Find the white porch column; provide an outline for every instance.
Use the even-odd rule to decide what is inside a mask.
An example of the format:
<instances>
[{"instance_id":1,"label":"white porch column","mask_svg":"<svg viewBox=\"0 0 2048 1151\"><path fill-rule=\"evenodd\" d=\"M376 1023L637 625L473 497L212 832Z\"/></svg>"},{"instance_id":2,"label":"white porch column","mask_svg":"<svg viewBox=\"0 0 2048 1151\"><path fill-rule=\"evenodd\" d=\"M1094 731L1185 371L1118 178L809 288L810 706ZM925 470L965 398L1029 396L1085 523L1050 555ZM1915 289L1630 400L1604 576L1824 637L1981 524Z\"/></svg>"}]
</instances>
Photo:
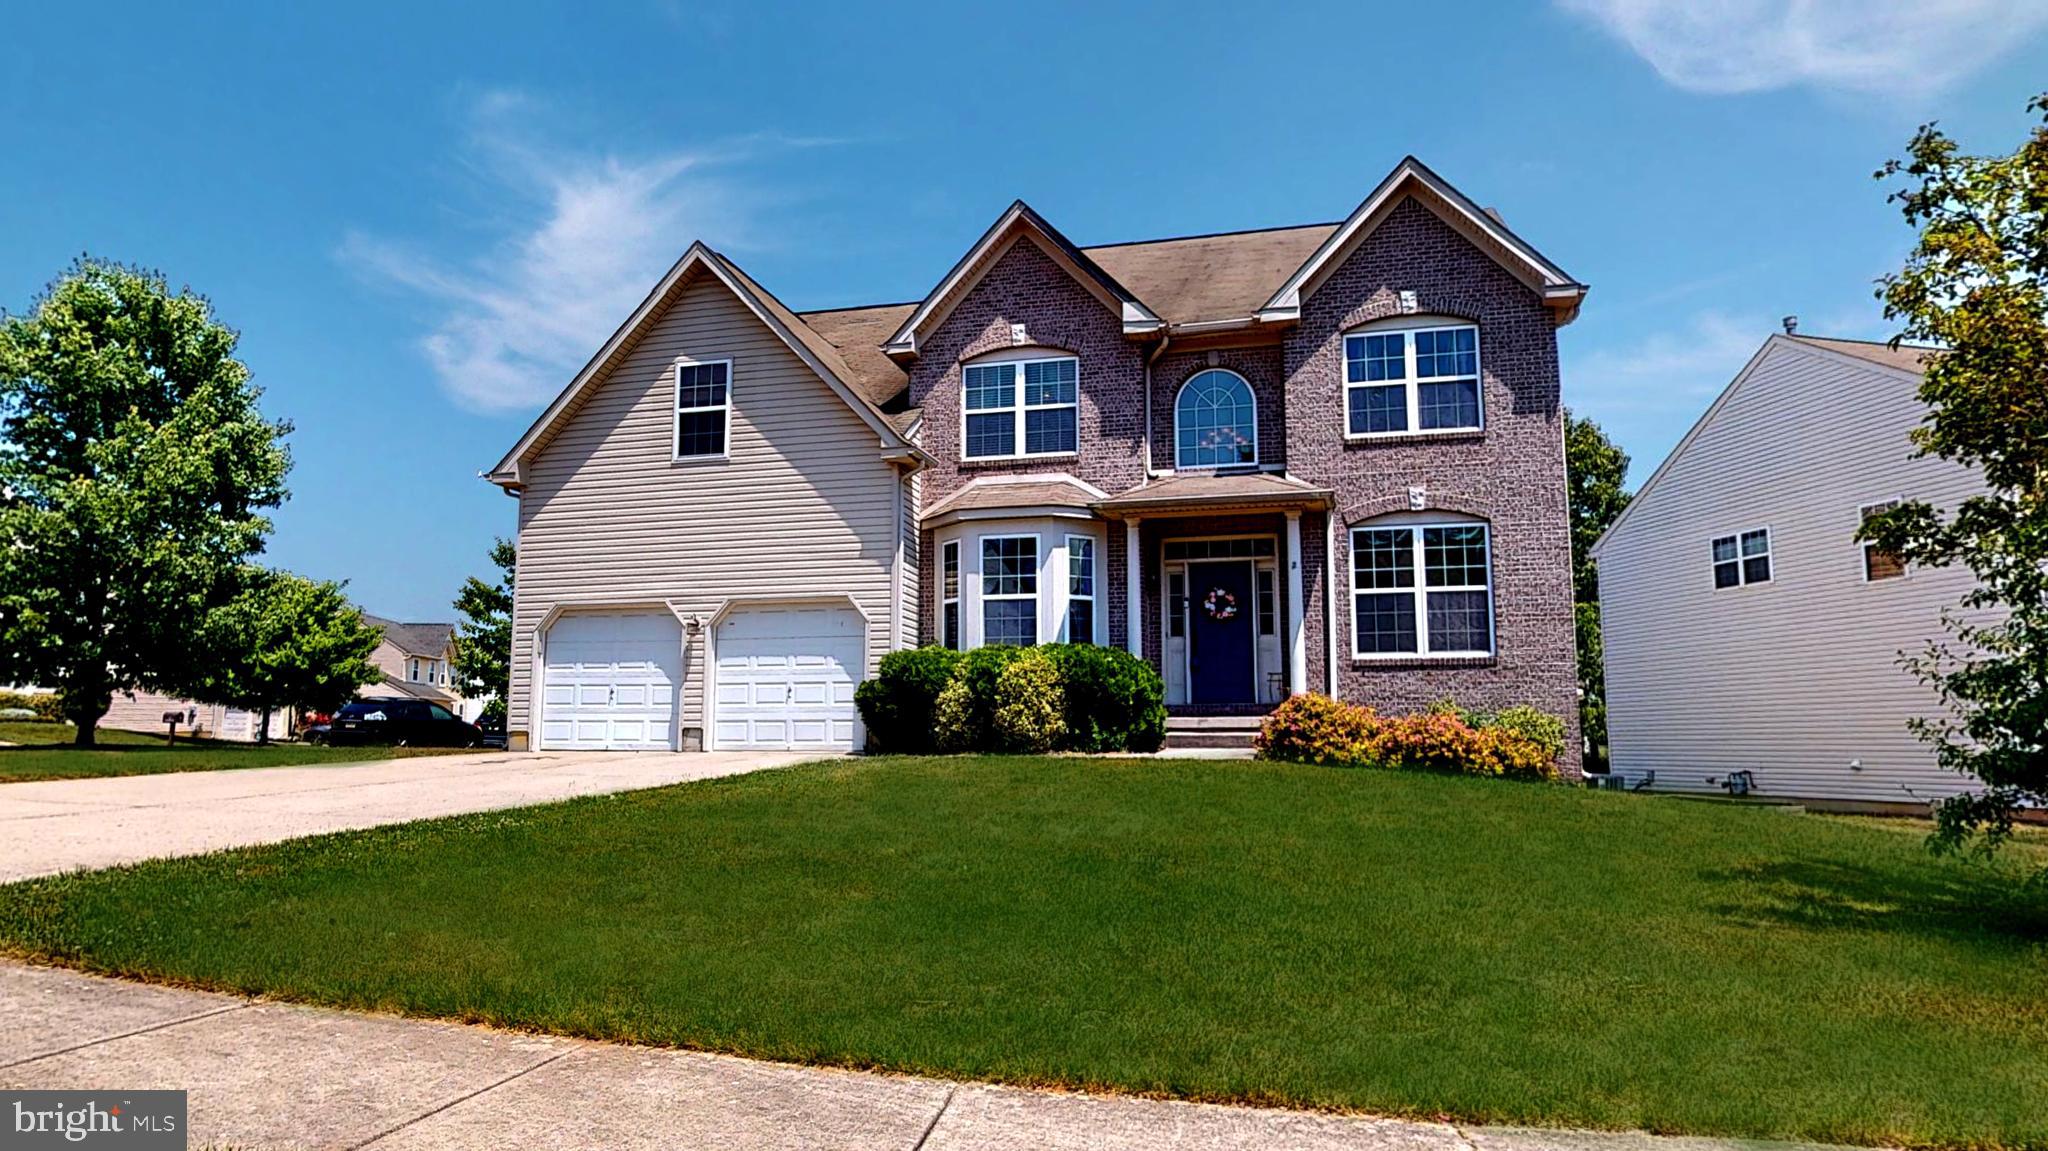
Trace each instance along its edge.
<instances>
[{"instance_id":1,"label":"white porch column","mask_svg":"<svg viewBox=\"0 0 2048 1151\"><path fill-rule=\"evenodd\" d=\"M1142 556L1139 518L1132 517L1126 520L1126 579L1127 651L1143 659Z\"/></svg>"},{"instance_id":2,"label":"white porch column","mask_svg":"<svg viewBox=\"0 0 2048 1151\"><path fill-rule=\"evenodd\" d=\"M1288 567L1287 620L1289 649L1287 686L1290 694L1300 694L1307 691L1307 658L1304 619L1304 578L1300 514L1297 509L1285 512L1286 528L1286 555Z\"/></svg>"}]
</instances>

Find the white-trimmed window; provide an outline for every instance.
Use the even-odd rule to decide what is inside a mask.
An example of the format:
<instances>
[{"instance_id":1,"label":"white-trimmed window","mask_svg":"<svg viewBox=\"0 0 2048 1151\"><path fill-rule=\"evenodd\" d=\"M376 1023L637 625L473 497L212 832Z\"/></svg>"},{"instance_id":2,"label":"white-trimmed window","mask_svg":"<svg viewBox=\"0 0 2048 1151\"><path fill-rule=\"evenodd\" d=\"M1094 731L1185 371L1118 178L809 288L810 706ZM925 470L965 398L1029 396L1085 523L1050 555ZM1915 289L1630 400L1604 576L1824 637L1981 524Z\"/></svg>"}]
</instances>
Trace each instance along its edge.
<instances>
[{"instance_id":1,"label":"white-trimmed window","mask_svg":"<svg viewBox=\"0 0 2048 1151\"><path fill-rule=\"evenodd\" d=\"M420 678L420 661L415 658L409 660L407 678L410 681L417 682Z\"/></svg>"},{"instance_id":2,"label":"white-trimmed window","mask_svg":"<svg viewBox=\"0 0 2048 1151\"><path fill-rule=\"evenodd\" d=\"M1399 327L1378 326L1344 336L1344 388L1347 436L1355 438L1437 432L1479 430L1483 425L1483 413L1478 328L1471 323L1418 322L1405 318Z\"/></svg>"},{"instance_id":3,"label":"white-trimmed window","mask_svg":"<svg viewBox=\"0 0 2048 1151\"><path fill-rule=\"evenodd\" d=\"M1772 578L1770 531L1767 527L1712 539L1712 550L1714 586L1716 590L1767 582Z\"/></svg>"},{"instance_id":4,"label":"white-trimmed window","mask_svg":"<svg viewBox=\"0 0 2048 1151\"><path fill-rule=\"evenodd\" d=\"M700 362L683 361L675 365L675 419L673 433L674 459L722 458L727 452L730 417L729 393L731 360Z\"/></svg>"},{"instance_id":5,"label":"white-trimmed window","mask_svg":"<svg viewBox=\"0 0 2048 1151\"><path fill-rule=\"evenodd\" d=\"M960 626L960 544L957 539L943 544L941 548L942 587L941 632L940 643L947 648L959 651L962 645Z\"/></svg>"},{"instance_id":6,"label":"white-trimmed window","mask_svg":"<svg viewBox=\"0 0 2048 1151\"><path fill-rule=\"evenodd\" d=\"M1069 535L1066 539L1068 566L1068 596L1066 622L1066 642L1091 644L1096 642L1096 564L1095 539L1089 536Z\"/></svg>"},{"instance_id":7,"label":"white-trimmed window","mask_svg":"<svg viewBox=\"0 0 2048 1151\"><path fill-rule=\"evenodd\" d=\"M1256 464L1258 460L1256 406L1252 390L1245 378L1230 370L1212 368L1197 373L1182 385L1175 403L1176 451L1175 465L1179 468L1205 468Z\"/></svg>"},{"instance_id":8,"label":"white-trimmed window","mask_svg":"<svg viewBox=\"0 0 2048 1151\"><path fill-rule=\"evenodd\" d=\"M1034 535L988 536L981 539L981 584L982 640L983 645L1006 644L1028 647L1037 643L1038 597L1038 538Z\"/></svg>"},{"instance_id":9,"label":"white-trimmed window","mask_svg":"<svg viewBox=\"0 0 2048 1151\"><path fill-rule=\"evenodd\" d=\"M1863 571L1865 582L1875 582L1903 577L1907 571L1904 559L1896 553L1885 550L1872 542L1866 541L1861 544ZM1891 511L1899 507L1902 501L1896 499L1864 506L1859 509L1859 525L1878 515Z\"/></svg>"},{"instance_id":10,"label":"white-trimmed window","mask_svg":"<svg viewBox=\"0 0 2048 1151\"><path fill-rule=\"evenodd\" d=\"M1484 523L1363 526L1351 530L1354 656L1361 659L1412 656L1489 656L1493 651L1489 529Z\"/></svg>"},{"instance_id":11,"label":"white-trimmed window","mask_svg":"<svg viewBox=\"0 0 2048 1151\"><path fill-rule=\"evenodd\" d=\"M963 458L979 459L1072 454L1078 450L1078 359L1069 356L971 364L963 368Z\"/></svg>"}]
</instances>

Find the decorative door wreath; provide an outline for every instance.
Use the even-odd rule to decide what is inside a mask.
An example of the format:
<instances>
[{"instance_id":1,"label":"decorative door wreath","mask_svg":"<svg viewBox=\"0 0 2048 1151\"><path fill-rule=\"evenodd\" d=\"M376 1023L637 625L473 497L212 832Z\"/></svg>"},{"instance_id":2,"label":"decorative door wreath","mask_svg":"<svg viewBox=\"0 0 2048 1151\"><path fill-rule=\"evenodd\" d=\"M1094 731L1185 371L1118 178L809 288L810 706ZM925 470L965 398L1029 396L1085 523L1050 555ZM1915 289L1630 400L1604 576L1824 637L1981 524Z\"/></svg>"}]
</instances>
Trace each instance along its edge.
<instances>
[{"instance_id":1,"label":"decorative door wreath","mask_svg":"<svg viewBox=\"0 0 2048 1151\"><path fill-rule=\"evenodd\" d=\"M1233 594L1221 587L1212 587L1203 600L1203 608L1210 618L1220 621L1226 621L1233 618L1239 611L1236 599Z\"/></svg>"}]
</instances>

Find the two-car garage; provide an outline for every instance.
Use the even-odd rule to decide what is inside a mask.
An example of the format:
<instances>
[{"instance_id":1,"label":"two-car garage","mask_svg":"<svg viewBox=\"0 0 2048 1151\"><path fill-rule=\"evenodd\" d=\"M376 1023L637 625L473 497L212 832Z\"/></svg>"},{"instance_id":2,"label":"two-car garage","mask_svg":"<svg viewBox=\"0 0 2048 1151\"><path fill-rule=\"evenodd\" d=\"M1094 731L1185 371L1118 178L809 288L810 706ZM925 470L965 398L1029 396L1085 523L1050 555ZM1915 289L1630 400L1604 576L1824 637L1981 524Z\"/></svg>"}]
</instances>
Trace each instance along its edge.
<instances>
[{"instance_id":1,"label":"two-car garage","mask_svg":"<svg viewBox=\"0 0 2048 1151\"><path fill-rule=\"evenodd\" d=\"M685 728L702 727L713 750L763 749L841 751L855 748L860 731L853 695L866 667L867 623L845 600L818 602L741 604L717 613L708 629L710 649L704 656L686 646L684 630L675 613L665 608L565 611L545 631L542 645L539 744L542 749L663 750L679 748ZM710 668L707 691L690 691L685 668ZM688 715L690 702L705 700L709 716Z\"/></svg>"}]
</instances>

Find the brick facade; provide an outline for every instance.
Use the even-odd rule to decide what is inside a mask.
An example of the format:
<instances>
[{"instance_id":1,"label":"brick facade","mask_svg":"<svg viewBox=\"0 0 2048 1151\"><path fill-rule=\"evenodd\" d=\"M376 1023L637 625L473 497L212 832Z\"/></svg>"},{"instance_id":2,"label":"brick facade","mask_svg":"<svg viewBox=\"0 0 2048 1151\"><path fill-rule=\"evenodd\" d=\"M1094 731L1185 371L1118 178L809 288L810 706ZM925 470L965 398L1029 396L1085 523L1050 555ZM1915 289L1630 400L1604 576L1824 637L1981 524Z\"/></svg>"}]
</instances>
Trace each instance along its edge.
<instances>
[{"instance_id":1,"label":"brick facade","mask_svg":"<svg viewBox=\"0 0 2048 1151\"><path fill-rule=\"evenodd\" d=\"M1244 375L1257 397L1261 464L1284 466L1289 476L1336 492L1336 512L1302 516L1308 689L1326 690L1334 657L1338 695L1392 711L1416 710L1446 698L1486 708L1527 702L1566 719L1572 730L1567 770L1577 772L1575 643L1555 317L1539 296L1417 200L1409 197L1302 303L1300 322L1260 344L1205 349L1177 341L1152 369L1152 467L1169 470L1174 464L1174 402L1184 381L1212 364ZM1142 482L1145 358L1156 344L1125 337L1119 316L1031 241L1019 241L992 256L993 264L920 343L909 373L909 402L922 410L921 446L933 458L922 487L927 508L980 475L1064 471L1113 494ZM1427 507L1481 517L1491 525L1496 655L1472 660L1359 661L1351 658L1348 526L1376 515L1408 509L1413 487L1426 489ZM1485 430L1444 436L1346 441L1342 377L1342 335L1361 324L1398 314L1403 291L1415 292L1421 313L1466 318L1479 324ZM960 459L962 363L1013 346L1011 324L1024 324L1031 346L1072 351L1079 359L1079 455L985 462ZM1280 514L1225 519L1155 519L1143 524L1145 656L1157 665L1161 658L1158 540L1169 536L1270 531L1286 541ZM1124 526L1112 522L1098 575L1110 642L1121 647L1127 634ZM920 638L936 640L937 552L931 530L922 533ZM1334 636L1324 621L1334 593ZM1327 533L1336 523L1333 572Z\"/></svg>"},{"instance_id":2,"label":"brick facade","mask_svg":"<svg viewBox=\"0 0 2048 1151\"><path fill-rule=\"evenodd\" d=\"M1303 303L1301 323L1285 337L1290 474L1336 492L1337 635L1326 636L1319 619L1309 628L1310 664L1325 673L1334 650L1339 696L1394 711L1414 711L1442 698L1489 708L1527 702L1568 719L1571 769L1576 772L1576 652L1555 320L1533 292L1413 198L1397 206L1375 232ZM1482 516L1492 527L1495 657L1449 665L1437 661L1369 662L1350 659L1348 526L1371 516L1406 509L1413 486L1427 489L1427 507ZM1479 324L1484 432L1348 442L1344 437L1343 334L1361 324L1400 314L1401 291L1415 291L1420 313L1466 318Z\"/></svg>"}]
</instances>

